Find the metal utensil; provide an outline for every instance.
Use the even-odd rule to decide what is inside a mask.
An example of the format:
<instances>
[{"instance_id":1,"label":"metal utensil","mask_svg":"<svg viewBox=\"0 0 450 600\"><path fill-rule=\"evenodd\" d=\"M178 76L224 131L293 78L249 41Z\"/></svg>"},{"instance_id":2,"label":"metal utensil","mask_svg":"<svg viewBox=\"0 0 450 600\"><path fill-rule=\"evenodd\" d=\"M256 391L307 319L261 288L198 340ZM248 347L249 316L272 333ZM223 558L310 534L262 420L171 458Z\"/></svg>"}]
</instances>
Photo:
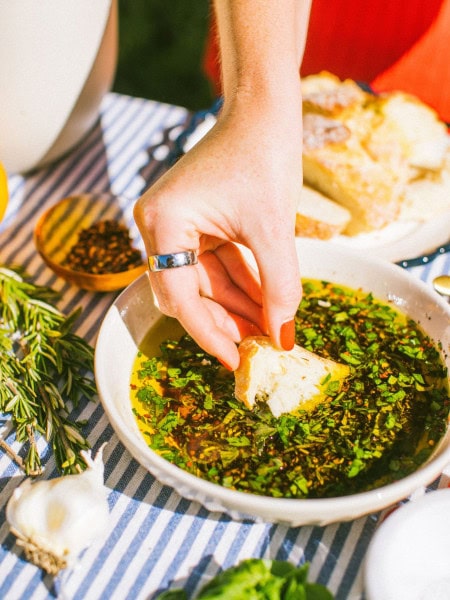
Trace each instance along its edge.
<instances>
[{"instance_id":1,"label":"metal utensil","mask_svg":"<svg viewBox=\"0 0 450 600\"><path fill-rule=\"evenodd\" d=\"M450 275L441 275L433 278L432 284L435 290L440 294L447 297L450 297Z\"/></svg>"}]
</instances>

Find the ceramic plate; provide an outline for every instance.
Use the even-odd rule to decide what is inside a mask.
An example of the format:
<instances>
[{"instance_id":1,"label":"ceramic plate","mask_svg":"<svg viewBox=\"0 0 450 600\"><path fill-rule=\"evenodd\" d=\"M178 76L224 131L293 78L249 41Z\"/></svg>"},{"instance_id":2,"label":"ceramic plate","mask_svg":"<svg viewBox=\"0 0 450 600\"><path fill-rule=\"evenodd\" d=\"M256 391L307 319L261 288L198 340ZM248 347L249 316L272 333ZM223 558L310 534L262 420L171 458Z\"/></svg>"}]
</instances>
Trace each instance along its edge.
<instances>
[{"instance_id":1,"label":"ceramic plate","mask_svg":"<svg viewBox=\"0 0 450 600\"><path fill-rule=\"evenodd\" d=\"M437 600L450 598L450 488L427 493L417 500L411 501L399 508L382 523L372 540L367 554L365 566L365 583L367 600L399 600L403 598L410 600L423 600L430 599Z\"/></svg>"}]
</instances>

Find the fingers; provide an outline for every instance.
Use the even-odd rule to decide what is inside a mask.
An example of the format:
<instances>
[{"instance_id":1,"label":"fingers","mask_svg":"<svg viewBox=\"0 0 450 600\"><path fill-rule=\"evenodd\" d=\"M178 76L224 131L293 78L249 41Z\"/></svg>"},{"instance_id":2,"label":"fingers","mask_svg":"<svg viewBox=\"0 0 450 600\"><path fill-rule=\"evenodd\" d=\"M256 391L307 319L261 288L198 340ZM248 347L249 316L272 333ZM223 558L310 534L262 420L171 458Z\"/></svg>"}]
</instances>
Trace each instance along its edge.
<instances>
[{"instance_id":1,"label":"fingers","mask_svg":"<svg viewBox=\"0 0 450 600\"><path fill-rule=\"evenodd\" d=\"M262 305L262 297L260 285L257 275L244 259L238 249L232 243L221 246L214 252L207 252L200 255L199 260L199 274L200 292L202 296L213 300L224 307L226 311L234 313L256 324L261 332L265 329L265 323Z\"/></svg>"},{"instance_id":2,"label":"fingers","mask_svg":"<svg viewBox=\"0 0 450 600\"><path fill-rule=\"evenodd\" d=\"M224 264L231 279L256 303L262 306L262 298L260 278L258 274L249 264L245 259L237 246L233 243L227 243L217 247L215 251L216 257Z\"/></svg>"},{"instance_id":3,"label":"fingers","mask_svg":"<svg viewBox=\"0 0 450 600\"><path fill-rule=\"evenodd\" d=\"M237 344L245 337L253 335L262 335L262 331L252 322L237 314L227 311L219 304L207 298L203 298L202 300L205 306L212 316L213 320L217 327L225 332ZM232 368L233 371L238 366L238 362ZM216 353L215 355L220 358Z\"/></svg>"},{"instance_id":4,"label":"fingers","mask_svg":"<svg viewBox=\"0 0 450 600\"><path fill-rule=\"evenodd\" d=\"M295 329L294 318L300 302L302 292L297 252L295 246L295 239L293 235L292 238L278 238L276 243L269 246L259 245L254 249L255 257L260 273L268 333L273 341L278 347L288 350L292 349L295 342Z\"/></svg>"},{"instance_id":5,"label":"fingers","mask_svg":"<svg viewBox=\"0 0 450 600\"><path fill-rule=\"evenodd\" d=\"M262 333L257 326L240 315L228 311L220 304L211 299L200 297L199 288L200 283L198 266L194 267L189 266L150 274L150 280L160 308L162 312L177 319L185 329L205 351L216 357L232 371L239 366L239 355L236 345L244 336Z\"/></svg>"}]
</instances>

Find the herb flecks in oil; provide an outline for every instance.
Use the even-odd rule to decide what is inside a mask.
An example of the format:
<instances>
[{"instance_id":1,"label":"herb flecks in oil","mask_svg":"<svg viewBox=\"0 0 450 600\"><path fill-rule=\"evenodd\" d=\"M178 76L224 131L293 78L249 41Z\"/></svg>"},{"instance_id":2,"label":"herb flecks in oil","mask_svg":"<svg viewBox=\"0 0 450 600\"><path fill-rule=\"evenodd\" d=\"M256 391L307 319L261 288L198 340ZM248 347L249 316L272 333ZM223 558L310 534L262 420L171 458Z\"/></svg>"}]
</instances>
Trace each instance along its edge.
<instances>
[{"instance_id":1,"label":"herb flecks in oil","mask_svg":"<svg viewBox=\"0 0 450 600\"><path fill-rule=\"evenodd\" d=\"M278 497L330 497L361 492L398 479L413 471L426 460L445 431L450 406L446 370L438 351L417 325L390 305L376 300L373 296L330 283L307 280L304 284L304 296L296 317L296 340L298 344L324 357L348 364L352 372L342 388L330 382L327 389L328 399L314 409L274 418L265 404L260 402L252 412L234 398L234 377L215 360L200 350L189 336L163 342L160 358L148 358L141 351L137 357L132 394L137 421L151 447L168 460L194 474L229 488Z\"/></svg>"}]
</instances>

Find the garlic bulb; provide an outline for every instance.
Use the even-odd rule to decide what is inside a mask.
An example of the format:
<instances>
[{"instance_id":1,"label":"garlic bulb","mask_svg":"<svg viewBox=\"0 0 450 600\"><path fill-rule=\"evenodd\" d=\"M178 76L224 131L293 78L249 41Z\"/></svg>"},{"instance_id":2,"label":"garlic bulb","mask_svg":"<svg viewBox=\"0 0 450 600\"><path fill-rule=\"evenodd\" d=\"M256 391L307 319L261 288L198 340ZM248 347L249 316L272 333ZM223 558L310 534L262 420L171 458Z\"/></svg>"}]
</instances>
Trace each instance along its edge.
<instances>
[{"instance_id":1,"label":"garlic bulb","mask_svg":"<svg viewBox=\"0 0 450 600\"><path fill-rule=\"evenodd\" d=\"M13 493L6 508L6 517L12 533L18 538L18 544L24 547L26 559L55 576L60 570L72 565L79 553L105 532L109 517L109 508L107 500L108 491L103 482L104 467L101 448L93 461L89 453L83 452L83 458L87 465L87 469L79 474L62 476L52 480L32 482L27 478Z\"/></svg>"}]
</instances>

